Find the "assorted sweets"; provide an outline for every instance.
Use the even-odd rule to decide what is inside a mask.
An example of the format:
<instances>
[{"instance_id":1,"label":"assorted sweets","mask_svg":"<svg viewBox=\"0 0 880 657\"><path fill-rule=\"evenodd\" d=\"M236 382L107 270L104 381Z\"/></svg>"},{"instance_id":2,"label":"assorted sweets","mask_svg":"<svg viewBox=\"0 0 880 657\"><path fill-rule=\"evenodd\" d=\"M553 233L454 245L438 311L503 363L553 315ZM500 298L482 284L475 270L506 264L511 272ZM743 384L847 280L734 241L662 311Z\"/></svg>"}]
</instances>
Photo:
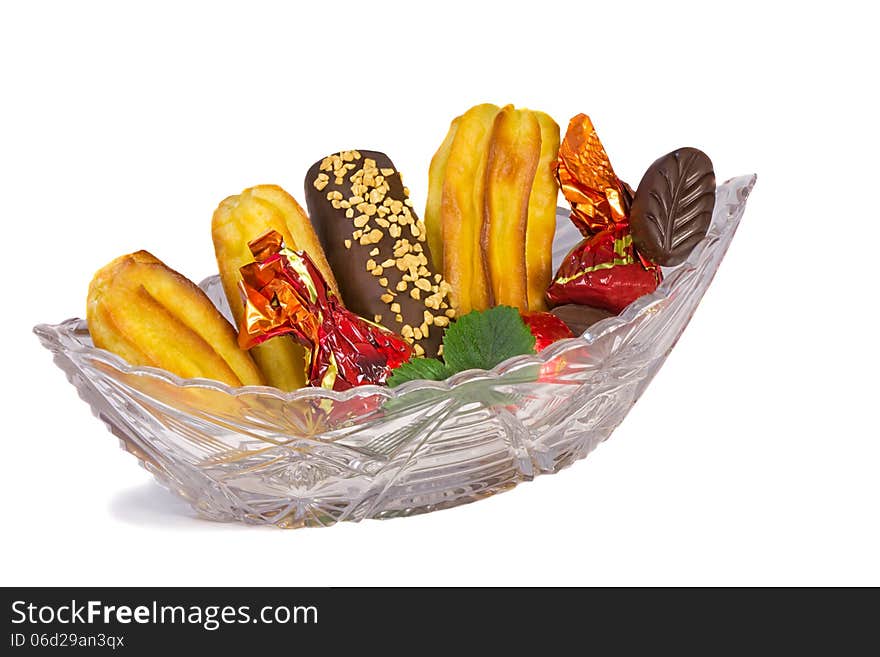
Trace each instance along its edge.
<instances>
[{"instance_id":1,"label":"assorted sweets","mask_svg":"<svg viewBox=\"0 0 880 657\"><path fill-rule=\"evenodd\" d=\"M221 280L236 327L225 320L200 288L144 250L115 259L95 274L88 293L87 320L94 345L115 353L133 365L158 367L185 378L210 378L232 386L268 385L287 391L311 385L340 391L366 384L395 386L414 379L443 379L467 369L488 369L513 356L539 352L557 341L579 335L658 287L665 267L679 266L707 233L714 209L715 179L711 160L696 148L679 148L653 162L634 191L617 177L588 115L574 116L561 142L558 124L544 112L481 103L455 118L430 164L424 221L415 211L399 171L385 153L363 149L342 150L321 158L307 171L304 184L307 210L277 185L258 185L222 201L212 216L212 237ZM559 190L571 206L570 218L584 237L552 272L552 254Z\"/></svg>"},{"instance_id":2,"label":"assorted sweets","mask_svg":"<svg viewBox=\"0 0 880 657\"><path fill-rule=\"evenodd\" d=\"M559 150L557 174L563 194L572 207L571 218L585 239L567 254L546 291L547 303L557 308L554 312L576 332L604 317L599 310L614 316L638 298L655 290L663 278L661 267L679 264L706 235L714 209L715 179L711 161L704 153L692 148L680 148L655 161L647 171L635 192L617 177L589 117L581 113L571 120Z\"/></svg>"},{"instance_id":3,"label":"assorted sweets","mask_svg":"<svg viewBox=\"0 0 880 657\"><path fill-rule=\"evenodd\" d=\"M558 175L564 195L571 205L571 219L586 238L566 256L547 290L547 300L554 306L569 303L604 309L616 314L637 298L656 289L662 278L660 267L635 250L629 227L629 219L633 193L616 175L589 117L581 113L572 119L559 150Z\"/></svg>"}]
</instances>

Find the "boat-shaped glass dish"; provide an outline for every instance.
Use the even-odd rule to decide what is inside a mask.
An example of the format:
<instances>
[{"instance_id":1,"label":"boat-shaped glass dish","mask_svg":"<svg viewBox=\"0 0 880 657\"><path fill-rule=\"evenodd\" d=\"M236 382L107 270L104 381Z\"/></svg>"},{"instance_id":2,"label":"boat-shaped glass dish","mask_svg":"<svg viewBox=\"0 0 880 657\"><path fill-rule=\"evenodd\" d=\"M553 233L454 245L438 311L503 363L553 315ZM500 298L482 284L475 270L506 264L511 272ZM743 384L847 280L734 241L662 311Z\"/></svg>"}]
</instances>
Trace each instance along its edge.
<instances>
[{"instance_id":1,"label":"boat-shaped glass dish","mask_svg":"<svg viewBox=\"0 0 880 657\"><path fill-rule=\"evenodd\" d=\"M540 474L554 473L587 455L613 432L645 389L684 330L715 273L735 233L756 176L737 177L718 186L714 214L708 234L682 265L664 271L664 280L656 291L637 300L619 315L594 324L582 336L557 342L537 355L511 358L490 371L467 371L440 382L414 381L395 388L364 386L340 393L312 387L289 393L266 387L233 388L207 379L184 380L161 369L130 366L119 357L94 347L83 319L35 327L35 332L91 409L161 483L186 500L205 518L291 527L326 526L339 521L399 517L456 506L505 491ZM553 256L558 261L581 238L561 208ZM226 304L216 275L201 284L218 307Z\"/></svg>"}]
</instances>

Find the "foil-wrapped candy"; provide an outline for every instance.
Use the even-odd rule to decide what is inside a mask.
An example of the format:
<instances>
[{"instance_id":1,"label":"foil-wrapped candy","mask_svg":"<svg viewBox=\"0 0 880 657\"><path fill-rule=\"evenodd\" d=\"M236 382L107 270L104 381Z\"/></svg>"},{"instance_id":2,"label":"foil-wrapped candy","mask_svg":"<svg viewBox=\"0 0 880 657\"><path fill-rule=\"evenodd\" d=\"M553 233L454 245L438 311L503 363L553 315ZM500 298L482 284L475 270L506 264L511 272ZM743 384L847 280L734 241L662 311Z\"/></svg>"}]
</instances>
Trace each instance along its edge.
<instances>
[{"instance_id":1,"label":"foil-wrapped candy","mask_svg":"<svg viewBox=\"0 0 880 657\"><path fill-rule=\"evenodd\" d=\"M585 236L613 227L617 224L627 224L631 194L615 174L609 159L590 119L586 114L580 114L571 119L565 136L560 146L558 158L557 174L563 194L572 207L571 219Z\"/></svg>"},{"instance_id":2,"label":"foil-wrapped candy","mask_svg":"<svg viewBox=\"0 0 880 657\"><path fill-rule=\"evenodd\" d=\"M307 349L307 378L310 384L339 391L366 384L384 384L392 370L410 358L412 349L404 338L347 310L339 299L328 287L319 271L306 253L285 248L281 234L271 231L248 244L256 262L240 267L242 279L239 285L245 307L238 337L239 345L245 350L276 336L289 335Z\"/></svg>"},{"instance_id":3,"label":"foil-wrapped candy","mask_svg":"<svg viewBox=\"0 0 880 657\"><path fill-rule=\"evenodd\" d=\"M575 337L573 331L560 319L549 312L533 311L521 313L522 320L535 338L535 352L540 353L544 349L559 340Z\"/></svg>"},{"instance_id":4,"label":"foil-wrapped candy","mask_svg":"<svg viewBox=\"0 0 880 657\"><path fill-rule=\"evenodd\" d=\"M551 306L572 303L604 309L617 314L633 301L643 295L655 291L661 280L660 268L652 264L635 251L628 227L624 225L596 233L579 244L565 257L546 293L547 300Z\"/></svg>"},{"instance_id":5,"label":"foil-wrapped candy","mask_svg":"<svg viewBox=\"0 0 880 657\"><path fill-rule=\"evenodd\" d=\"M572 208L571 219L585 237L565 258L546 292L546 297L550 306L571 303L600 308L618 313L635 299L656 289L662 279L661 269L635 250L629 228L629 213L633 195L632 190L617 177L588 115L579 114L571 120L559 151L557 174L562 191Z\"/></svg>"}]
</instances>

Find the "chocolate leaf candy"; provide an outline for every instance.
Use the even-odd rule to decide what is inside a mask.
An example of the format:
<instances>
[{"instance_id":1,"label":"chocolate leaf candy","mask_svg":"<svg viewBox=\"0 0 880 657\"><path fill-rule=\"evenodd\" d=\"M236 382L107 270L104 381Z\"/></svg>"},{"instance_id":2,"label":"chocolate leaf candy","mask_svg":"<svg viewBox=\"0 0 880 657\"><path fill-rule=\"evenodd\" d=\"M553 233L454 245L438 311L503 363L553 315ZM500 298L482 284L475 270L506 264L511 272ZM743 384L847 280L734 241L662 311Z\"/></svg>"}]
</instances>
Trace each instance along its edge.
<instances>
[{"instance_id":1,"label":"chocolate leaf candy","mask_svg":"<svg viewBox=\"0 0 880 657\"><path fill-rule=\"evenodd\" d=\"M663 266L675 266L685 260L692 250L706 235L711 221L715 198L715 177L712 163L708 156L698 149L686 147L676 150L658 159L648 168L637 189L631 210L630 227L636 249L652 261Z\"/></svg>"}]
</instances>

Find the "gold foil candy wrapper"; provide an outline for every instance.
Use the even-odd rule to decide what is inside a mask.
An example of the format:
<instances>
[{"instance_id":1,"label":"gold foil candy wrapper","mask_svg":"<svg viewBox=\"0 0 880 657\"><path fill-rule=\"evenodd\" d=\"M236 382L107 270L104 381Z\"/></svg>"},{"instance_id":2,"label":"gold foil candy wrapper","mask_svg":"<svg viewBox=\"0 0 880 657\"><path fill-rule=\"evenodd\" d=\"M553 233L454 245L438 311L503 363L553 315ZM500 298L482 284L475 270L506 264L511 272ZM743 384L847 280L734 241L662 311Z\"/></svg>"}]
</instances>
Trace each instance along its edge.
<instances>
[{"instance_id":1,"label":"gold foil candy wrapper","mask_svg":"<svg viewBox=\"0 0 880 657\"><path fill-rule=\"evenodd\" d=\"M622 225L628 225L628 208L631 195L615 174L609 159L590 119L586 114L579 114L572 118L559 150L557 175L564 195L572 207L571 218L585 236Z\"/></svg>"}]
</instances>

